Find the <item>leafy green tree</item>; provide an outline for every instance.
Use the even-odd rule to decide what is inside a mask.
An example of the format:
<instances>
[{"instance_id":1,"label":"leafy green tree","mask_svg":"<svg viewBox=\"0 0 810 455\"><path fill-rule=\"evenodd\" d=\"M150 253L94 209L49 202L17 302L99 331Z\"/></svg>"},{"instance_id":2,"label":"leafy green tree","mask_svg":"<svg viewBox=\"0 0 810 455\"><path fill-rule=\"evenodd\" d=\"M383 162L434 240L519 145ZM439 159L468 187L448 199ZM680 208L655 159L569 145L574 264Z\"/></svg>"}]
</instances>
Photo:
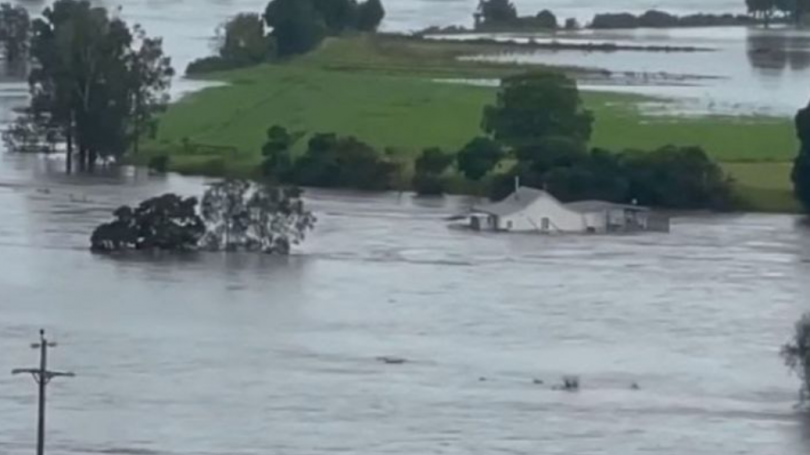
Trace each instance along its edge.
<instances>
[{"instance_id":1,"label":"leafy green tree","mask_svg":"<svg viewBox=\"0 0 810 455\"><path fill-rule=\"evenodd\" d=\"M417 193L421 195L438 195L444 193L445 180L443 175L450 166L454 162L455 158L452 154L445 153L439 147L426 148L419 157L415 160L414 167L414 175L412 179L412 184Z\"/></svg>"},{"instance_id":2,"label":"leafy green tree","mask_svg":"<svg viewBox=\"0 0 810 455\"><path fill-rule=\"evenodd\" d=\"M21 6L14 6L9 3L4 3L0 5L0 44L4 57L8 63L13 64L25 59L27 56L31 31L31 21L27 10Z\"/></svg>"},{"instance_id":3,"label":"leafy green tree","mask_svg":"<svg viewBox=\"0 0 810 455\"><path fill-rule=\"evenodd\" d=\"M263 160L262 165L262 172L265 177L276 182L288 182L293 178L294 162L292 152L292 148L304 134L302 133L292 133L280 126L274 125L267 130L267 139L262 149Z\"/></svg>"},{"instance_id":4,"label":"leafy green tree","mask_svg":"<svg viewBox=\"0 0 810 455\"><path fill-rule=\"evenodd\" d=\"M731 190L731 182L724 174L720 166L710 160L705 151L698 147L683 147L667 146L651 152L626 152L623 157L624 164L629 185L628 196L643 205L679 209L696 209L700 208L721 209L729 209L734 203L734 196Z\"/></svg>"},{"instance_id":5,"label":"leafy green tree","mask_svg":"<svg viewBox=\"0 0 810 455\"><path fill-rule=\"evenodd\" d=\"M800 143L800 150L794 162L792 173L792 178L795 195L809 213L810 211L810 104L808 106L798 111L794 121L796 130Z\"/></svg>"},{"instance_id":6,"label":"leafy green tree","mask_svg":"<svg viewBox=\"0 0 810 455\"><path fill-rule=\"evenodd\" d=\"M345 30L355 28L359 18L360 12L360 7L356 0L312 0L313 6L317 14L319 14L331 34L339 34Z\"/></svg>"},{"instance_id":7,"label":"leafy green tree","mask_svg":"<svg viewBox=\"0 0 810 455\"><path fill-rule=\"evenodd\" d=\"M245 66L258 64L267 61L274 53L274 41L266 34L264 20L259 14L251 13L241 13L231 18L219 27L216 40L217 52L220 57L230 62L235 66Z\"/></svg>"},{"instance_id":8,"label":"leafy green tree","mask_svg":"<svg viewBox=\"0 0 810 455\"><path fill-rule=\"evenodd\" d=\"M101 225L95 229L91 237L91 250L102 252L133 250L194 250L205 232L204 224L196 212L197 198L183 198L173 194L164 195L146 200L134 209L128 206L122 206L114 212L115 220Z\"/></svg>"},{"instance_id":9,"label":"leafy green tree","mask_svg":"<svg viewBox=\"0 0 810 455\"><path fill-rule=\"evenodd\" d=\"M589 140L592 132L593 115L583 107L576 81L561 73L553 72L533 72L504 78L494 106L487 106L484 111L482 126L485 132L492 135L495 139L513 147L529 144L545 137L553 136L566 137L585 143Z\"/></svg>"},{"instance_id":10,"label":"leafy green tree","mask_svg":"<svg viewBox=\"0 0 810 455\"><path fill-rule=\"evenodd\" d=\"M272 0L267 7L263 16L268 27L272 28L272 35L275 40L278 54L283 57L306 53L319 45L326 35L328 29L323 17L316 9L313 4L313 0Z\"/></svg>"},{"instance_id":11,"label":"leafy green tree","mask_svg":"<svg viewBox=\"0 0 810 455\"><path fill-rule=\"evenodd\" d=\"M795 330L791 341L783 346L781 350L781 354L787 366L802 380L801 397L802 401L807 400L810 396L810 313L805 313L795 325Z\"/></svg>"},{"instance_id":12,"label":"leafy green tree","mask_svg":"<svg viewBox=\"0 0 810 455\"><path fill-rule=\"evenodd\" d=\"M385 10L380 0L366 0L365 2L359 5L358 12L357 28L361 31L372 32L377 30L385 16Z\"/></svg>"},{"instance_id":13,"label":"leafy green tree","mask_svg":"<svg viewBox=\"0 0 810 455\"><path fill-rule=\"evenodd\" d=\"M414 165L416 173L422 173L443 174L450 166L454 160L453 155L446 153L438 147L432 147L424 150L415 161Z\"/></svg>"},{"instance_id":14,"label":"leafy green tree","mask_svg":"<svg viewBox=\"0 0 810 455\"><path fill-rule=\"evenodd\" d=\"M304 240L307 231L313 229L316 220L313 214L305 209L301 191L294 188L285 188L266 185L253 185L245 181L235 180L227 180L211 185L203 197L201 205L203 219L208 227L203 242L209 249L230 251L243 250L288 255L292 246L300 243Z\"/></svg>"},{"instance_id":15,"label":"leafy green tree","mask_svg":"<svg viewBox=\"0 0 810 455\"><path fill-rule=\"evenodd\" d=\"M518 18L518 13L513 3L509 0L480 0L477 11L475 15L477 25L486 24L499 24L515 22Z\"/></svg>"},{"instance_id":16,"label":"leafy green tree","mask_svg":"<svg viewBox=\"0 0 810 455\"><path fill-rule=\"evenodd\" d=\"M34 21L30 52L35 64L29 76L31 99L28 111L32 120L43 126L42 131L58 130L67 150L67 168L71 169L74 150L78 150L79 164L90 169L99 158L117 158L129 149L145 129L154 129L155 116L164 106L168 99L167 92L173 73L169 59L163 55L161 40L150 39L137 28L131 30L122 19L110 16L105 8L92 6L88 1L70 0L58 0L43 12L42 18Z\"/></svg>"},{"instance_id":17,"label":"leafy green tree","mask_svg":"<svg viewBox=\"0 0 810 455\"><path fill-rule=\"evenodd\" d=\"M388 157L378 152L371 146L353 137L340 137L331 133L315 134L310 140L306 152L294 162L294 181L299 185L332 188L352 188L364 190L385 190L391 188L400 166Z\"/></svg>"},{"instance_id":18,"label":"leafy green tree","mask_svg":"<svg viewBox=\"0 0 810 455\"><path fill-rule=\"evenodd\" d=\"M479 181L497 165L504 158L504 153L499 143L489 138L483 137L477 137L466 144L457 154L457 165L459 170L464 174L466 178L475 181Z\"/></svg>"}]
</instances>

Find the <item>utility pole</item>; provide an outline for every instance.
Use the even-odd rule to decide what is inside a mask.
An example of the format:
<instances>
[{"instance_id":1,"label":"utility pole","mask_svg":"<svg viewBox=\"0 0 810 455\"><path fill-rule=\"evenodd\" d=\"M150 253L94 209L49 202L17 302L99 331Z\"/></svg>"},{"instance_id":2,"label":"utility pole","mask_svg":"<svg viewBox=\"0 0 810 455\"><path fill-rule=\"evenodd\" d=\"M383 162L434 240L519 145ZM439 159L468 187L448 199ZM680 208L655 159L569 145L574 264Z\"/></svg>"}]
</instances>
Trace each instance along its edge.
<instances>
[{"instance_id":1,"label":"utility pole","mask_svg":"<svg viewBox=\"0 0 810 455\"><path fill-rule=\"evenodd\" d=\"M74 377L75 375L70 372L61 372L49 371L47 368L47 358L48 348L56 347L56 343L47 341L45 337L45 331L40 329L40 342L31 344L31 348L40 350L40 368L16 369L12 371L12 375L23 374L31 374L37 384L39 389L38 400L38 422L37 445L37 455L44 455L45 431L45 419L46 387L51 380L56 377Z\"/></svg>"}]
</instances>

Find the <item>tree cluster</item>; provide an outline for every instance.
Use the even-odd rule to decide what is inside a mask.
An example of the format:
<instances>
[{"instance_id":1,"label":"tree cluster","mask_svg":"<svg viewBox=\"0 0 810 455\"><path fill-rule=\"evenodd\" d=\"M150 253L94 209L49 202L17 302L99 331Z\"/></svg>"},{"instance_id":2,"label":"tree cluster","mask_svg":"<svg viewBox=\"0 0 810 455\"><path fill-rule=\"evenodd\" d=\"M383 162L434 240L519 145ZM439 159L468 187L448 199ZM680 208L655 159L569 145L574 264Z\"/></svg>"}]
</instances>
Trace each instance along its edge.
<instances>
[{"instance_id":1,"label":"tree cluster","mask_svg":"<svg viewBox=\"0 0 810 455\"><path fill-rule=\"evenodd\" d=\"M261 15L253 13L240 13L226 21L217 28L214 40L214 47L215 55L198 59L190 63L186 70L186 74L200 74L227 70L256 65L270 60L275 54L275 39L266 33L264 20Z\"/></svg>"},{"instance_id":2,"label":"tree cluster","mask_svg":"<svg viewBox=\"0 0 810 455\"><path fill-rule=\"evenodd\" d=\"M380 0L370 0L360 3L356 0L271 0L264 13L265 22L272 30L271 34L275 39L279 56L283 57L305 53L313 49L327 36L338 35L346 31L360 31L371 32L376 31L385 15L384 8Z\"/></svg>"},{"instance_id":3,"label":"tree cluster","mask_svg":"<svg viewBox=\"0 0 810 455\"><path fill-rule=\"evenodd\" d=\"M730 181L701 148L668 146L652 151L629 151L617 152L588 148L594 121L592 114L584 107L575 81L560 73L528 73L504 78L494 105L485 107L481 126L488 136L474 139L458 153L458 170L470 180L481 180L501 163L508 156L514 164L509 171L493 179L491 191L493 197L500 198L512 191L514 178L518 176L523 184L547 190L563 201L593 199L682 209L711 208L717 209L730 208L733 202Z\"/></svg>"},{"instance_id":4,"label":"tree cluster","mask_svg":"<svg viewBox=\"0 0 810 455\"><path fill-rule=\"evenodd\" d=\"M808 12L810 12L810 0L745 0L747 9L749 14L762 21L767 25L778 13L785 18L789 18L796 23L800 23Z\"/></svg>"},{"instance_id":5,"label":"tree cluster","mask_svg":"<svg viewBox=\"0 0 810 455\"><path fill-rule=\"evenodd\" d=\"M14 64L25 60L28 56L29 42L31 31L31 20L27 11L24 7L18 5L14 6L9 3L2 3L0 6L0 48L1 54L8 64Z\"/></svg>"},{"instance_id":6,"label":"tree cluster","mask_svg":"<svg viewBox=\"0 0 810 455\"><path fill-rule=\"evenodd\" d=\"M201 74L251 66L272 60L306 53L314 49L328 36L336 36L350 31L375 32L386 14L381 0L366 0L362 3L357 0L270 0L263 14L245 13L239 14L229 19L217 28L214 44L215 55L193 61L186 69L186 74Z\"/></svg>"},{"instance_id":7,"label":"tree cluster","mask_svg":"<svg viewBox=\"0 0 810 455\"><path fill-rule=\"evenodd\" d=\"M66 151L68 172L75 157L80 167L91 169L100 160L117 158L132 148L137 153L140 137L154 133L157 126L156 114L164 109L168 101L168 90L173 73L169 58L163 54L161 39L149 38L139 26L131 27L119 17L112 15L103 7L94 7L86 0L57 0L43 12L42 17L33 21L29 49L34 64L28 78L31 97L29 107L5 133L4 138L11 150L24 150L41 149L45 143Z\"/></svg>"},{"instance_id":8,"label":"tree cluster","mask_svg":"<svg viewBox=\"0 0 810 455\"><path fill-rule=\"evenodd\" d=\"M314 134L308 141L306 150L298 157L293 156L292 146L302 137L304 133L292 133L280 126L273 126L268 130L267 141L262 150L263 157L262 170L264 177L273 181L308 186L331 188L352 188L364 190L384 190L392 188L401 168L400 164L376 150L370 145L352 136L341 137L331 133Z\"/></svg>"},{"instance_id":9,"label":"tree cluster","mask_svg":"<svg viewBox=\"0 0 810 455\"><path fill-rule=\"evenodd\" d=\"M97 227L91 237L91 249L100 252L110 252L132 250L193 251L202 247L212 250L236 251L240 250L279 254L289 254L292 246L301 243L305 238L306 232L313 228L316 220L312 214L305 209L300 190L266 185L254 185L244 181L227 180L213 184L207 189L199 206L196 198L183 198L172 193L148 199L135 208L124 205L114 212L114 220Z\"/></svg>"},{"instance_id":10,"label":"tree cluster","mask_svg":"<svg viewBox=\"0 0 810 455\"><path fill-rule=\"evenodd\" d=\"M545 29L553 30L559 27L558 19L550 10L543 10L534 16L519 16L515 5L509 0L480 0L478 6L477 10L474 15L476 29L482 30L504 28Z\"/></svg>"}]
</instances>

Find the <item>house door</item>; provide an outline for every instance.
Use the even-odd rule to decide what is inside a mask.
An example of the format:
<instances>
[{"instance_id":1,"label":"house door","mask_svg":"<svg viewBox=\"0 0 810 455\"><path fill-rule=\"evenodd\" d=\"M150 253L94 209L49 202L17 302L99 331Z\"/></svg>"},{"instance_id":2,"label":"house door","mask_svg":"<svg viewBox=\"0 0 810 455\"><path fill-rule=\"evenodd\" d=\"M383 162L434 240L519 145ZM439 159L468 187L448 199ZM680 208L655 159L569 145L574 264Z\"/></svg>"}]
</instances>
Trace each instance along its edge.
<instances>
[{"instance_id":1,"label":"house door","mask_svg":"<svg viewBox=\"0 0 810 455\"><path fill-rule=\"evenodd\" d=\"M547 231L550 230L550 219L546 217L543 217L541 220L541 228L543 231Z\"/></svg>"}]
</instances>

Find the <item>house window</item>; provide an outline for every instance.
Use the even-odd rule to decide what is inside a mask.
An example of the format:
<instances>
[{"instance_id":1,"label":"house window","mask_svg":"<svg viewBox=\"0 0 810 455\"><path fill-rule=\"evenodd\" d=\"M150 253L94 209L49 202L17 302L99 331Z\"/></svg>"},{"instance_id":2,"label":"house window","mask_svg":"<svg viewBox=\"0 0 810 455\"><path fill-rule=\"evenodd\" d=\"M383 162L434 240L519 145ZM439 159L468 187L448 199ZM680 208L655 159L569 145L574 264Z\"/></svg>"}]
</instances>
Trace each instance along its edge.
<instances>
[{"instance_id":1,"label":"house window","mask_svg":"<svg viewBox=\"0 0 810 455\"><path fill-rule=\"evenodd\" d=\"M511 230L513 227L513 222L511 220L506 222L506 228L507 230Z\"/></svg>"},{"instance_id":2,"label":"house window","mask_svg":"<svg viewBox=\"0 0 810 455\"><path fill-rule=\"evenodd\" d=\"M541 227L543 231L548 231L550 228L550 219L546 217L543 217L541 221Z\"/></svg>"}]
</instances>

